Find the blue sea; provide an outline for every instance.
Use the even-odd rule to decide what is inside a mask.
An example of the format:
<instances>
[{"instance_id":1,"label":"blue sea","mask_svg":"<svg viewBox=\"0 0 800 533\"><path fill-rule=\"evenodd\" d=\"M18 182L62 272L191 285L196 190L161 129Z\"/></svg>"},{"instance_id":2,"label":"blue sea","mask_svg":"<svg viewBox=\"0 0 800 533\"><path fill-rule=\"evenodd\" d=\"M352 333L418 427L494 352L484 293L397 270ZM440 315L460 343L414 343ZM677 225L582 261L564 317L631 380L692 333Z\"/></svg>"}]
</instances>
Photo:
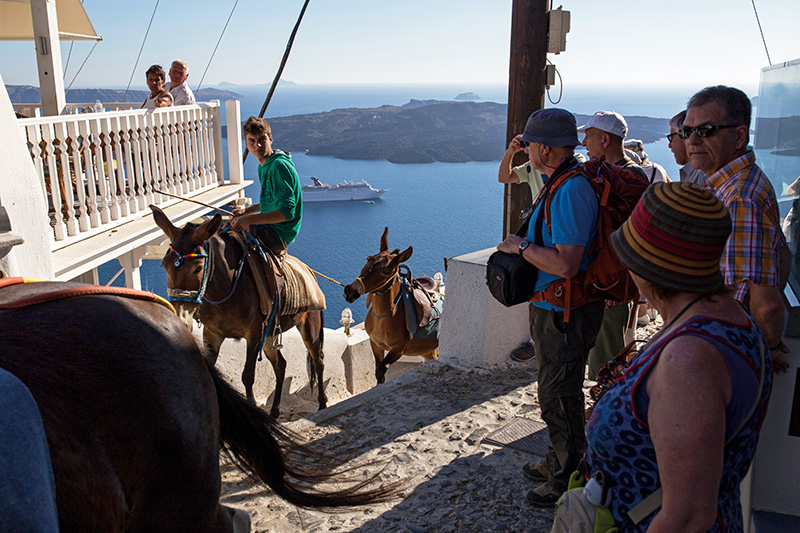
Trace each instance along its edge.
<instances>
[{"instance_id":1,"label":"blue sea","mask_svg":"<svg viewBox=\"0 0 800 533\"><path fill-rule=\"evenodd\" d=\"M496 245L500 241L502 230L503 186L497 182L498 162L443 163L400 165L382 161L351 161L294 153L293 158L302 183L310 184L309 176L315 176L327 183L365 180L376 188L389 189L382 199L374 203L358 202L306 204L300 235L288 250L312 268L345 284L352 282L358 275L368 255L377 254L381 233L387 226L389 246L403 250L412 246L414 251L408 265L414 274L432 276L437 272L444 273L444 259ZM475 92L484 101L507 102L507 88L501 85L435 86L286 86L280 85L264 116L272 117L321 112L344 107L375 107L386 104L401 105L412 99L432 99L451 100L462 92ZM590 114L599 109L614 109L625 115L670 117L683 107L693 89L631 91L586 89L566 93L558 105L577 113ZM326 325L337 328L342 309L349 306L357 323L366 317L364 297L350 305L344 300L341 287L324 279L319 280L327 300ZM166 277L159 260L144 260L142 268L142 288L166 296ZM225 86L241 95L242 118L258 114L268 87ZM677 177L679 171L665 140L645 146L651 160L664 166L671 177ZM100 269L100 281L105 284L120 267L113 261ZM245 178L257 182L257 162L250 156L245 165ZM256 202L259 196L258 184L245 191ZM280 131L273 131L274 147L280 149Z\"/></svg>"}]
</instances>

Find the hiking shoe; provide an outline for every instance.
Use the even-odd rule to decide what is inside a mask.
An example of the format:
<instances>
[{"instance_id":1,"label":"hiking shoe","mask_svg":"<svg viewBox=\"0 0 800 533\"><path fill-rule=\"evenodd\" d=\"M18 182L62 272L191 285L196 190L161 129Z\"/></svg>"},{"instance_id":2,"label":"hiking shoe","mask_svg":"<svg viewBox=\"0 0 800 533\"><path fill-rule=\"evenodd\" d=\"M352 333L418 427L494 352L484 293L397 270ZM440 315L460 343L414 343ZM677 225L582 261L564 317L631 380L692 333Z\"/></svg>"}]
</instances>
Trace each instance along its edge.
<instances>
[{"instance_id":1,"label":"hiking shoe","mask_svg":"<svg viewBox=\"0 0 800 533\"><path fill-rule=\"evenodd\" d=\"M522 343L516 348L512 351L510 355L511 359L519 362L523 362L531 360L535 358L535 352L534 345L532 340L527 340Z\"/></svg>"},{"instance_id":2,"label":"hiking shoe","mask_svg":"<svg viewBox=\"0 0 800 533\"><path fill-rule=\"evenodd\" d=\"M551 508L554 507L562 493L554 489L547 483L543 483L536 488L529 491L526 496L527 499L530 504L537 507L547 507Z\"/></svg>"},{"instance_id":3,"label":"hiking shoe","mask_svg":"<svg viewBox=\"0 0 800 533\"><path fill-rule=\"evenodd\" d=\"M523 474L529 479L533 481L542 483L547 481L549 477L549 469L545 461L535 463L527 463L522 468Z\"/></svg>"}]
</instances>

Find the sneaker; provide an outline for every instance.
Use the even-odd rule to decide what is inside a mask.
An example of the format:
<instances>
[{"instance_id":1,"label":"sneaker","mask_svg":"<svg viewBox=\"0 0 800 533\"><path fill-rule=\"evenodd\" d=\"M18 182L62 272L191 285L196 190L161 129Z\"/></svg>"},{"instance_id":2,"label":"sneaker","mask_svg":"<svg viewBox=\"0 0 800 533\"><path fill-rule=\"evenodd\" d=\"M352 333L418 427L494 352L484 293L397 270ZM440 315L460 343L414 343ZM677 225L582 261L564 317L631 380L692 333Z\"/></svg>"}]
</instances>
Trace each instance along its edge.
<instances>
[{"instance_id":1,"label":"sneaker","mask_svg":"<svg viewBox=\"0 0 800 533\"><path fill-rule=\"evenodd\" d=\"M511 352L510 357L514 360L519 362L523 362L531 360L535 358L535 350L534 345L532 340L527 340L522 343L516 348Z\"/></svg>"},{"instance_id":2,"label":"sneaker","mask_svg":"<svg viewBox=\"0 0 800 533\"><path fill-rule=\"evenodd\" d=\"M562 493L554 489L547 483L543 483L536 488L529 491L526 496L527 499L530 504L537 507L547 507L551 508L555 506Z\"/></svg>"},{"instance_id":3,"label":"sneaker","mask_svg":"<svg viewBox=\"0 0 800 533\"><path fill-rule=\"evenodd\" d=\"M535 463L528 463L523 466L522 470L524 475L529 479L533 481L542 483L547 481L549 477L549 469L545 461Z\"/></svg>"}]
</instances>

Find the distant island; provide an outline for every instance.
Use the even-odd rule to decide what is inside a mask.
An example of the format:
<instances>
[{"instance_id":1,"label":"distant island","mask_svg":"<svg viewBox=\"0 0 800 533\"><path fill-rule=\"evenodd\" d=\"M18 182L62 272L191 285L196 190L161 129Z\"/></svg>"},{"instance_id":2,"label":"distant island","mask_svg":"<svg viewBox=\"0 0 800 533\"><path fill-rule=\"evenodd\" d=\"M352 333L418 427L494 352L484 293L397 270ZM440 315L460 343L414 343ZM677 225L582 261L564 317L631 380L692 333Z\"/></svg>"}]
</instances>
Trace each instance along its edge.
<instances>
[{"instance_id":1,"label":"distant island","mask_svg":"<svg viewBox=\"0 0 800 533\"><path fill-rule=\"evenodd\" d=\"M428 163L437 162L499 161L506 148L506 131L507 105L490 102L419 100L412 100L403 106L384 106L366 109L354 108L336 109L329 112L276 118L269 118L275 140L275 147L288 151L302 151L310 155L330 156L347 160L387 160L394 163ZM629 137L640 139L646 144L662 138L668 132L667 119L635 116L627 117L630 130ZM579 125L588 121L589 115L575 115Z\"/></svg>"},{"instance_id":2,"label":"distant island","mask_svg":"<svg viewBox=\"0 0 800 533\"><path fill-rule=\"evenodd\" d=\"M92 103L98 100L102 102L122 102L126 91L111 89L71 89L66 94L66 103ZM40 91L38 87L27 85L6 85L11 102L15 104L28 104L41 102ZM232 91L210 88L202 88L195 95L198 100L207 101L216 99L221 100L228 100L242 98L239 94ZM144 102L150 91L128 90L126 102Z\"/></svg>"},{"instance_id":3,"label":"distant island","mask_svg":"<svg viewBox=\"0 0 800 533\"><path fill-rule=\"evenodd\" d=\"M482 99L478 95L473 92L465 92L467 93L462 93L458 94L455 98L455 100L460 101L468 100L469 101L473 101Z\"/></svg>"}]
</instances>

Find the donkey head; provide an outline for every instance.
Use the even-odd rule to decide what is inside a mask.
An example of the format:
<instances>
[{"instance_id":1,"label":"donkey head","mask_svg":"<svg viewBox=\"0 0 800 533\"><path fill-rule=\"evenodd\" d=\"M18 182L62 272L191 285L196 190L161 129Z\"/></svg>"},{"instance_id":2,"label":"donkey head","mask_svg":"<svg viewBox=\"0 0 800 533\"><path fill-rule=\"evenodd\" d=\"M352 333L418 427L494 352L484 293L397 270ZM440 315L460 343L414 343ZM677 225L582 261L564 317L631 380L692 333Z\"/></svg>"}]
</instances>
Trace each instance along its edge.
<instances>
[{"instance_id":1,"label":"donkey head","mask_svg":"<svg viewBox=\"0 0 800 533\"><path fill-rule=\"evenodd\" d=\"M388 227L386 227L381 238L379 253L369 257L359 276L344 289L344 298L349 302L353 302L363 294L384 291L388 289L398 272L399 266L410 258L413 252L413 246L402 252L397 249L390 251L388 245Z\"/></svg>"},{"instance_id":2,"label":"donkey head","mask_svg":"<svg viewBox=\"0 0 800 533\"><path fill-rule=\"evenodd\" d=\"M220 228L221 216L217 214L209 220L199 225L188 222L183 228L177 228L159 208L150 205L156 223L170 240L169 248L162 261L162 266L167 273L168 296L182 321L191 329L192 321L202 298L201 291L205 274L210 275L206 267L209 259L203 245Z\"/></svg>"}]
</instances>

